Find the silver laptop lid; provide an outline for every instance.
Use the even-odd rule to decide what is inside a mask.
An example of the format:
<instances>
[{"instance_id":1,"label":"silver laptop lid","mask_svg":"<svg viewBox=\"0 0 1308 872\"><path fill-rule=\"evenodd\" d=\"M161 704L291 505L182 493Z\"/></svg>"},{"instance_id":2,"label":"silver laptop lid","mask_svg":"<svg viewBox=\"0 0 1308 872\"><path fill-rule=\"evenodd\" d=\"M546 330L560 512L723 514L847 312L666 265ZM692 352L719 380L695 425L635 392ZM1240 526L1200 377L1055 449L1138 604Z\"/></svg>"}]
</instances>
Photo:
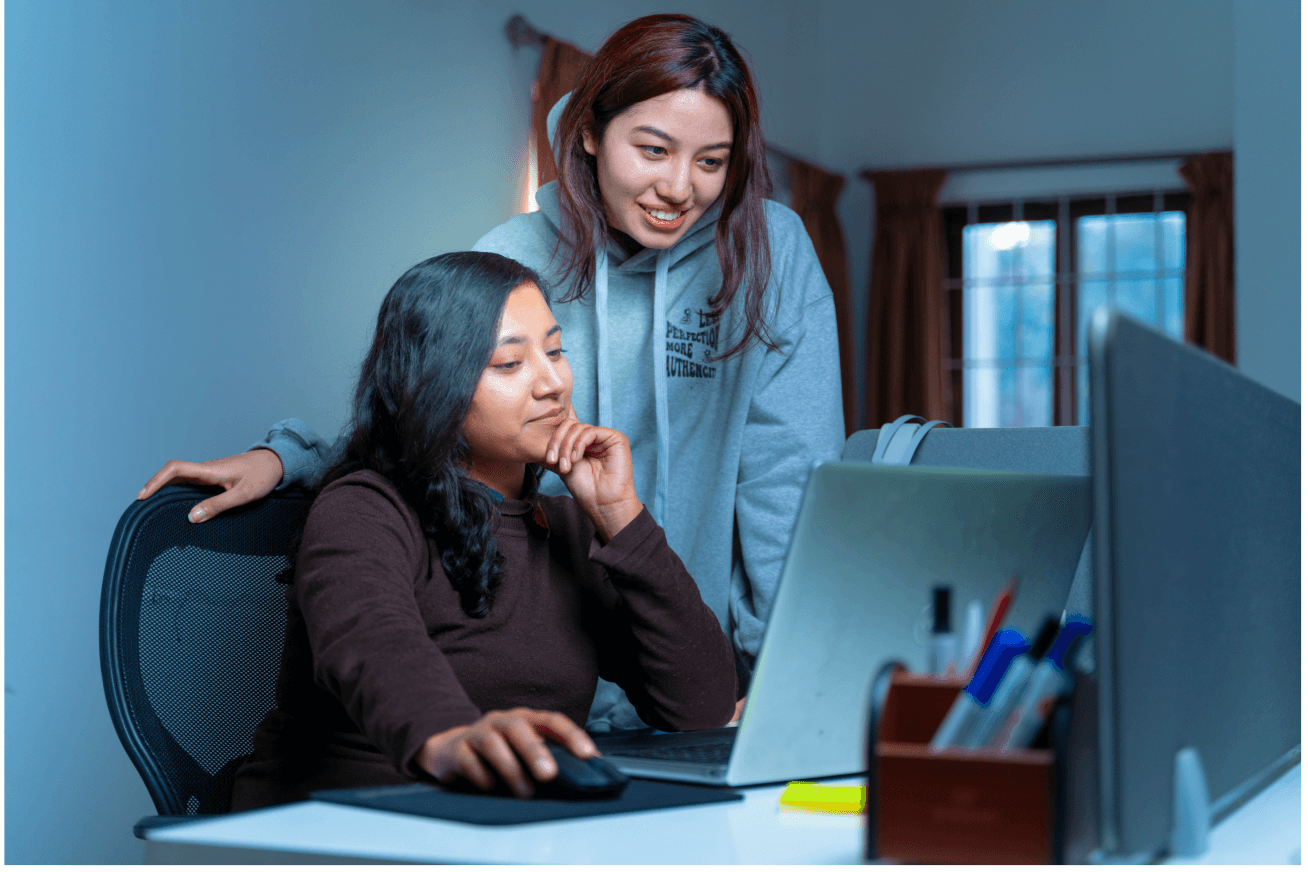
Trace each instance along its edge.
<instances>
[{"instance_id":1,"label":"silver laptop lid","mask_svg":"<svg viewBox=\"0 0 1308 872\"><path fill-rule=\"evenodd\" d=\"M877 466L834 462L814 469L804 497L728 769L727 784L740 785L864 772L864 745L871 677L886 662L899 659L918 672L925 668L925 651L914 641L914 624L930 599L932 587L942 581L954 586L955 620L961 624L963 604L974 597L989 605L1011 575L1020 576L1019 588L1005 623L1033 635L1045 613L1061 613L1090 522L1090 485L1086 477Z\"/></svg>"}]
</instances>

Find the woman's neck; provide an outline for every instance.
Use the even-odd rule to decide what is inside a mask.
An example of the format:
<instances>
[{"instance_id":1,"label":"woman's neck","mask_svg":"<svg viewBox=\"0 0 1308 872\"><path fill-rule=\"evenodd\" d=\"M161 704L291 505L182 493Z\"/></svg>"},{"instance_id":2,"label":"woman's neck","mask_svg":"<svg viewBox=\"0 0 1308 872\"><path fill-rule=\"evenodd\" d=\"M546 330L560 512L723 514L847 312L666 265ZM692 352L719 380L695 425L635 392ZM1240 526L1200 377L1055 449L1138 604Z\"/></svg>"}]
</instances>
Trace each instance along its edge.
<instances>
[{"instance_id":1,"label":"woman's neck","mask_svg":"<svg viewBox=\"0 0 1308 872\"><path fill-rule=\"evenodd\" d=\"M644 246L632 237L624 232L614 227L610 226L608 229L611 237L615 240L624 251L628 257L633 256L643 250Z\"/></svg>"},{"instance_id":2,"label":"woman's neck","mask_svg":"<svg viewBox=\"0 0 1308 872\"><path fill-rule=\"evenodd\" d=\"M521 499L526 471L526 464L513 462L495 463L483 463L469 467L466 473L468 477L500 493L503 497L516 500Z\"/></svg>"}]
</instances>

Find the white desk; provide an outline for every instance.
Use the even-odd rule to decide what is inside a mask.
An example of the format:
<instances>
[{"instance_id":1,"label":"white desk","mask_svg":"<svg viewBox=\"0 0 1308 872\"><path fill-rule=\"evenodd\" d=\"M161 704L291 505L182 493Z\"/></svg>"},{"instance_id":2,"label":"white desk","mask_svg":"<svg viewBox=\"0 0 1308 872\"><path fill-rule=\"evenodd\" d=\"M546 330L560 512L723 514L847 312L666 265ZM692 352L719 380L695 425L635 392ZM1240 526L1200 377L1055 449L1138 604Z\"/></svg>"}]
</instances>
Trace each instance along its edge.
<instances>
[{"instance_id":1,"label":"white desk","mask_svg":"<svg viewBox=\"0 0 1308 872\"><path fill-rule=\"evenodd\" d=\"M783 785L743 790L744 801L515 826L478 826L317 802L301 803L161 829L152 834L147 844L147 861L153 863L369 863L402 862L587 864L637 863L660 864L846 864L863 862L863 817L782 811L777 804ZM1180 863L1298 863L1300 854L1300 766L1296 766L1226 820L1211 834L1209 854ZM831 781L835 784L862 784L859 778Z\"/></svg>"},{"instance_id":2,"label":"white desk","mask_svg":"<svg viewBox=\"0 0 1308 872\"><path fill-rule=\"evenodd\" d=\"M649 863L767 864L856 863L863 859L863 816L780 811L778 804L784 785L742 790L745 800L681 808L508 826L479 826L318 802L309 802L231 815L215 820L173 826L154 832L147 843L148 863L365 862L596 864ZM860 777L831 781L835 784L862 784Z\"/></svg>"}]
</instances>

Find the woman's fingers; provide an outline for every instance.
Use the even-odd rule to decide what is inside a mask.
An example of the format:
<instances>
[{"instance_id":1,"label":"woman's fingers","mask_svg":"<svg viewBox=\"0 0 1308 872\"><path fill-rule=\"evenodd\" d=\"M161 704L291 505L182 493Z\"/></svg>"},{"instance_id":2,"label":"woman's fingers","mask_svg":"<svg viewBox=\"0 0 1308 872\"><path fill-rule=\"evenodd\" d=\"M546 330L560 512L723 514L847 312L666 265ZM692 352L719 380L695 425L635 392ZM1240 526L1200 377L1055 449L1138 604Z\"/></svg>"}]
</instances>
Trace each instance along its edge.
<instances>
[{"instance_id":1,"label":"woman's fingers","mask_svg":"<svg viewBox=\"0 0 1308 872\"><path fill-rule=\"evenodd\" d=\"M577 422L575 417L568 416L556 427L547 443L545 460L548 465L557 465L562 453L560 449L563 441L572 428Z\"/></svg>"},{"instance_id":2,"label":"woman's fingers","mask_svg":"<svg viewBox=\"0 0 1308 872\"><path fill-rule=\"evenodd\" d=\"M574 419L567 419L557 427L547 447L546 460L548 464L557 465L560 474L566 474L571 471L572 467L580 458L580 452L577 447L578 440L583 438L587 432L596 429Z\"/></svg>"},{"instance_id":3,"label":"woman's fingers","mask_svg":"<svg viewBox=\"0 0 1308 872\"><path fill-rule=\"evenodd\" d=\"M183 461L171 460L156 472L138 493L136 499L141 500L147 499L164 486L171 483L188 484L221 484L221 475L203 464Z\"/></svg>"},{"instance_id":4,"label":"woman's fingers","mask_svg":"<svg viewBox=\"0 0 1308 872\"><path fill-rule=\"evenodd\" d=\"M225 488L223 493L205 500L193 507L188 516L191 521L196 523L210 519L226 510L264 497L274 489L283 476L283 469L280 459L272 450L259 448L242 454L201 463L171 460L150 479L137 495L138 500L147 499L167 484L217 485Z\"/></svg>"},{"instance_id":5,"label":"woman's fingers","mask_svg":"<svg viewBox=\"0 0 1308 872\"><path fill-rule=\"evenodd\" d=\"M534 781L524 770L521 762L503 734L512 726L506 723L498 723L488 729L475 731L468 739L473 749L483 762L498 775L516 796L524 798L533 794Z\"/></svg>"},{"instance_id":6,"label":"woman's fingers","mask_svg":"<svg viewBox=\"0 0 1308 872\"><path fill-rule=\"evenodd\" d=\"M569 458L574 464L581 459L585 452L585 449L595 441L601 431L600 428L588 425L580 425L570 437L570 445Z\"/></svg>"},{"instance_id":7,"label":"woman's fingers","mask_svg":"<svg viewBox=\"0 0 1308 872\"><path fill-rule=\"evenodd\" d=\"M200 523L210 519L227 510L253 501L263 495L252 495L248 493L249 488L234 487L203 501L192 508L188 515L188 519L193 523Z\"/></svg>"},{"instance_id":8,"label":"woman's fingers","mask_svg":"<svg viewBox=\"0 0 1308 872\"><path fill-rule=\"evenodd\" d=\"M598 750L587 734L562 713L519 708L509 711L491 711L468 727L452 729L430 738L419 753L418 764L444 782L461 776L483 791L493 791L497 780L503 781L519 798L533 795L536 782L549 780L557 775L557 766L545 743L546 737L560 742L579 757L598 756Z\"/></svg>"},{"instance_id":9,"label":"woman's fingers","mask_svg":"<svg viewBox=\"0 0 1308 872\"><path fill-rule=\"evenodd\" d=\"M602 457L607 453L608 443L616 431L576 422L561 424L552 443L551 452L547 452L547 462L557 465L560 474L566 474L586 456Z\"/></svg>"},{"instance_id":10,"label":"woman's fingers","mask_svg":"<svg viewBox=\"0 0 1308 872\"><path fill-rule=\"evenodd\" d=\"M481 790L487 792L493 790L496 782L495 775L483 762L481 757L468 741L460 741L455 747L453 757L453 768L438 777L443 781L453 780L456 776L461 776Z\"/></svg>"},{"instance_id":11,"label":"woman's fingers","mask_svg":"<svg viewBox=\"0 0 1308 872\"><path fill-rule=\"evenodd\" d=\"M519 716L511 719L506 725L504 734L519 760L526 764L534 781L548 781L557 774L557 766L540 733L529 716Z\"/></svg>"},{"instance_id":12,"label":"woman's fingers","mask_svg":"<svg viewBox=\"0 0 1308 872\"><path fill-rule=\"evenodd\" d=\"M557 712L539 712L543 717L537 724L537 729L567 747L574 755L584 758L599 756L599 751L588 734L567 716Z\"/></svg>"},{"instance_id":13,"label":"woman's fingers","mask_svg":"<svg viewBox=\"0 0 1308 872\"><path fill-rule=\"evenodd\" d=\"M484 719L487 727L472 744L481 759L492 768L516 795L524 797L532 795L536 783L550 780L557 775L557 766L545 743L545 736L557 740L579 757L595 756L599 752L583 730L561 713L537 711L523 708L489 715Z\"/></svg>"}]
</instances>

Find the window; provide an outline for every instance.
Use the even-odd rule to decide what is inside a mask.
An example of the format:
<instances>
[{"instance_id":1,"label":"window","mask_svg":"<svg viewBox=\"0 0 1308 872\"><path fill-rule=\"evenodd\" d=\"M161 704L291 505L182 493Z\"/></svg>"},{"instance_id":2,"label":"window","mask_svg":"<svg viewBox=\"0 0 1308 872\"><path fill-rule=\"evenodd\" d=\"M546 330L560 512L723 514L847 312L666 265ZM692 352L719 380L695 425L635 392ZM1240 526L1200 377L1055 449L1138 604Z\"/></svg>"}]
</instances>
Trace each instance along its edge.
<instances>
[{"instance_id":1,"label":"window","mask_svg":"<svg viewBox=\"0 0 1308 872\"><path fill-rule=\"evenodd\" d=\"M528 137L526 163L523 185L520 195L519 206L519 213L536 212L539 208L536 199L536 194L539 186L537 158L534 130ZM537 87L533 84L533 93Z\"/></svg>"},{"instance_id":2,"label":"window","mask_svg":"<svg viewBox=\"0 0 1308 872\"><path fill-rule=\"evenodd\" d=\"M952 419L968 427L1014 427L1088 423L1088 376L1084 338L1090 313L1106 304L1180 338L1183 322L1185 219L1189 193L1157 192L1149 194L1071 198L1034 202L971 204L942 208L948 258L949 371L953 396Z\"/></svg>"}]
</instances>

